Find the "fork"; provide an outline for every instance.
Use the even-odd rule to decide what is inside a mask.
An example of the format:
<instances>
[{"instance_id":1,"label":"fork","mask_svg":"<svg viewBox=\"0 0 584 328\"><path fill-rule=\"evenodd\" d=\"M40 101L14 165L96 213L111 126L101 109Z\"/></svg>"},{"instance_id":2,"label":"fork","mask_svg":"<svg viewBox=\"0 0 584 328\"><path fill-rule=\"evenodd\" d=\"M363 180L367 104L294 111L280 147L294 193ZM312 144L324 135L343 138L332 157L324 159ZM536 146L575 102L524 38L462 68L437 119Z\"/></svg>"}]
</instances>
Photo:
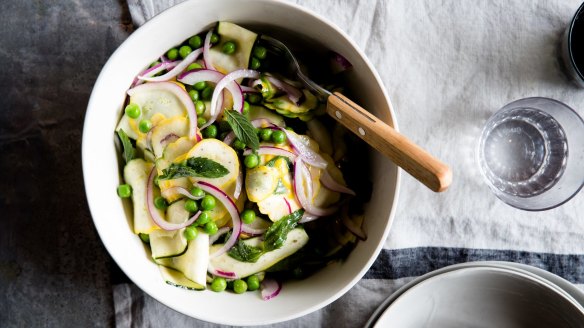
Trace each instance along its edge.
<instances>
[{"instance_id":1,"label":"fork","mask_svg":"<svg viewBox=\"0 0 584 328\"><path fill-rule=\"evenodd\" d=\"M260 38L261 44L274 53L285 57L290 64L288 68L290 74L297 77L299 81L322 101L326 101L327 105L326 113L375 149L387 157L419 181L435 192L445 191L450 185L452 181L452 172L449 167L390 126L386 124L373 115L339 92L330 92L313 81L303 73L296 58L287 46L278 40L264 34Z\"/></svg>"}]
</instances>

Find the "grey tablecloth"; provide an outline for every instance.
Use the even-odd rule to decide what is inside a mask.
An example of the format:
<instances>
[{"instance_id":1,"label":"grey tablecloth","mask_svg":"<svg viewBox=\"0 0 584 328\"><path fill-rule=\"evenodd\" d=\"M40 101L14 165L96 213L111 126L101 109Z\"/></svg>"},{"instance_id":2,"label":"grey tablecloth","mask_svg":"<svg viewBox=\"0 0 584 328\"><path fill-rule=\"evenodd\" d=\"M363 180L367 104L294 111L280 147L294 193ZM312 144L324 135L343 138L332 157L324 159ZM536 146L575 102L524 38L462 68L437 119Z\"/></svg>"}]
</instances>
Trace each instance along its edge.
<instances>
[{"instance_id":1,"label":"grey tablecloth","mask_svg":"<svg viewBox=\"0 0 584 328\"><path fill-rule=\"evenodd\" d=\"M500 0L496 1L364 0L311 1L297 0L298 4L305 6L330 19L348 33L367 54L380 74L396 109L399 126L405 134L451 165L454 172L454 183L448 193L434 194L405 174L396 219L381 255L366 276L348 294L321 310L301 318L277 325L277 327L311 327L320 326L355 327L363 324L381 301L406 282L422 274L450 264L480 260L503 260L531 264L559 275L580 286L584 281L584 203L581 194L557 209L538 213L523 212L510 207L497 200L484 183L478 171L475 153L480 129L489 116L508 102L527 96L547 96L564 102L584 115L584 91L575 88L562 76L556 54L559 38L579 4L580 0L550 0L544 1ZM163 306L130 284L119 284L114 289L117 326L141 326L210 327L214 325L192 319ZM140 25L175 1L128 0L134 24Z\"/></svg>"}]
</instances>

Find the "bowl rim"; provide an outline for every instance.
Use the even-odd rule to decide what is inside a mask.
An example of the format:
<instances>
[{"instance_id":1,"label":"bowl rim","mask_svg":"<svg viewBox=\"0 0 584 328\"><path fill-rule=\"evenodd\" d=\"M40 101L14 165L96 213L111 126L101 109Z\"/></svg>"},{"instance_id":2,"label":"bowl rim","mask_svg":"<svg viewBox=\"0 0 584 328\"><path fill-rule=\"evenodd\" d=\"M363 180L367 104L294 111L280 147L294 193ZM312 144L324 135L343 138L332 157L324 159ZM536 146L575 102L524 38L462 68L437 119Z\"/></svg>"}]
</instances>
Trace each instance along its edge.
<instances>
[{"instance_id":1,"label":"bowl rim","mask_svg":"<svg viewBox=\"0 0 584 328\"><path fill-rule=\"evenodd\" d=\"M584 1L578 8L572 18L569 25L568 30L568 37L567 35L568 43L568 51L571 64L580 79L584 81L584 72L582 72L576 63L574 57L572 44L573 42L573 31L577 20L581 19L584 20L584 17L579 17L584 15Z\"/></svg>"},{"instance_id":2,"label":"bowl rim","mask_svg":"<svg viewBox=\"0 0 584 328\"><path fill-rule=\"evenodd\" d=\"M378 257L386 241L394 221L399 200L402 175L401 169L397 167L395 173L395 185L389 189L393 192L393 201L386 219L388 221L380 241L364 267L352 278L350 282L329 297L322 301L304 309L276 319L247 323L243 325L271 324L295 319L321 309L344 295L360 281ZM299 12L327 25L347 41L369 69L375 79L375 83L379 85L383 100L388 104L389 122L385 122L399 132L397 119L394 107L388 95L387 90L379 74L368 58L351 37L328 19L302 6L283 0L252 0L259 3L269 3ZM84 183L86 197L92 220L95 226L101 241L108 253L128 278L144 292L159 302L178 312L200 320L208 320L179 310L156 296L149 287L139 283L134 274L129 271L121 264L112 244L105 238L106 232L103 226L99 224L93 215L96 211L86 183ZM110 56L98 76L93 88L103 83L104 73L112 63L119 56L120 50L128 40L139 37L148 30L141 27L155 24L173 12L202 0L187 0L164 10L147 21L142 26L131 33L116 49ZM87 159L89 150L87 145L88 139L86 126L91 124L88 113L96 108L93 89L88 102L84 125L82 139L82 149L81 156L84 181L88 179L90 164ZM233 321L226 321L212 321L216 323L233 324Z\"/></svg>"}]
</instances>

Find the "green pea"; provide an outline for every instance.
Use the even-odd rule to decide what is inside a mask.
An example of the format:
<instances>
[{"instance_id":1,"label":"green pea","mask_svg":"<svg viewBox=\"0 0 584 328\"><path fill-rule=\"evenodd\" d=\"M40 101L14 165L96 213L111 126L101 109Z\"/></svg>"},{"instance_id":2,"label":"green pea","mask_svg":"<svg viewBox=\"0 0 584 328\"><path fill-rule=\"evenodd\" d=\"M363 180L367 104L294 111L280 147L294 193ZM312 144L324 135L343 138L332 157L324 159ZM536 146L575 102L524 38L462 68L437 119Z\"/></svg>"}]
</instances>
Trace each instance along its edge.
<instances>
[{"instance_id":1,"label":"green pea","mask_svg":"<svg viewBox=\"0 0 584 328\"><path fill-rule=\"evenodd\" d=\"M221 292L225 290L227 286L227 282L226 282L225 278L219 277L215 277L212 282L211 285L211 290L215 292Z\"/></svg>"},{"instance_id":2,"label":"green pea","mask_svg":"<svg viewBox=\"0 0 584 328\"><path fill-rule=\"evenodd\" d=\"M218 131L217 126L212 124L203 130L203 137L206 138L215 138L217 135Z\"/></svg>"},{"instance_id":3,"label":"green pea","mask_svg":"<svg viewBox=\"0 0 584 328\"><path fill-rule=\"evenodd\" d=\"M272 132L273 132L272 129L267 128L265 129L260 130L260 138L264 141L269 141L271 140Z\"/></svg>"},{"instance_id":4,"label":"green pea","mask_svg":"<svg viewBox=\"0 0 584 328\"><path fill-rule=\"evenodd\" d=\"M199 187L195 187L191 189L191 195L195 196L193 197L202 198L205 194L205 192Z\"/></svg>"},{"instance_id":5,"label":"green pea","mask_svg":"<svg viewBox=\"0 0 584 328\"><path fill-rule=\"evenodd\" d=\"M255 48L254 46L253 54L256 58L261 59L265 59L265 58L267 54L267 50L265 47L261 46L256 46Z\"/></svg>"},{"instance_id":6,"label":"green pea","mask_svg":"<svg viewBox=\"0 0 584 328\"><path fill-rule=\"evenodd\" d=\"M260 286L260 282L258 276L254 275L247 277L247 284L248 290L253 291L257 290Z\"/></svg>"},{"instance_id":7,"label":"green pea","mask_svg":"<svg viewBox=\"0 0 584 328\"><path fill-rule=\"evenodd\" d=\"M139 130L143 133L147 133L151 130L152 126L152 124L150 120L149 120L144 119L139 122Z\"/></svg>"},{"instance_id":8,"label":"green pea","mask_svg":"<svg viewBox=\"0 0 584 328\"><path fill-rule=\"evenodd\" d=\"M224 43L222 48L222 52L228 55L229 55L233 54L236 50L236 45L235 43L231 41L228 41Z\"/></svg>"},{"instance_id":9,"label":"green pea","mask_svg":"<svg viewBox=\"0 0 584 328\"><path fill-rule=\"evenodd\" d=\"M210 39L210 42L214 44L218 42L220 38L218 34L214 33L213 33Z\"/></svg>"},{"instance_id":10,"label":"green pea","mask_svg":"<svg viewBox=\"0 0 584 328\"><path fill-rule=\"evenodd\" d=\"M197 90L191 89L188 93L193 102L197 102L199 98L199 92Z\"/></svg>"},{"instance_id":11,"label":"green pea","mask_svg":"<svg viewBox=\"0 0 584 328\"><path fill-rule=\"evenodd\" d=\"M246 167L251 169L255 167L259 164L259 157L255 154L249 154L251 155L247 155L244 160L244 163Z\"/></svg>"},{"instance_id":12,"label":"green pea","mask_svg":"<svg viewBox=\"0 0 584 328\"><path fill-rule=\"evenodd\" d=\"M241 214L241 218L244 223L249 224L253 222L256 218L256 214L254 210L250 209L245 209Z\"/></svg>"},{"instance_id":13,"label":"green pea","mask_svg":"<svg viewBox=\"0 0 584 328\"><path fill-rule=\"evenodd\" d=\"M134 103L129 103L125 108L125 114L129 117L133 119L137 119L140 116L141 112L139 105L138 105Z\"/></svg>"},{"instance_id":14,"label":"green pea","mask_svg":"<svg viewBox=\"0 0 584 328\"><path fill-rule=\"evenodd\" d=\"M174 60L178 58L179 53L178 49L174 48L171 48L171 49L167 51L166 55L169 60Z\"/></svg>"},{"instance_id":15,"label":"green pea","mask_svg":"<svg viewBox=\"0 0 584 328\"><path fill-rule=\"evenodd\" d=\"M248 101L253 104L257 104L261 102L262 98L259 94L255 94L251 93L253 94L248 94Z\"/></svg>"},{"instance_id":16,"label":"green pea","mask_svg":"<svg viewBox=\"0 0 584 328\"><path fill-rule=\"evenodd\" d=\"M218 228L217 224L213 221L212 221L205 223L204 229L207 234L212 235L218 232Z\"/></svg>"},{"instance_id":17,"label":"green pea","mask_svg":"<svg viewBox=\"0 0 584 328\"><path fill-rule=\"evenodd\" d=\"M250 67L251 69L256 70L260 68L261 64L260 60L255 57L254 56L251 60Z\"/></svg>"},{"instance_id":18,"label":"green pea","mask_svg":"<svg viewBox=\"0 0 584 328\"><path fill-rule=\"evenodd\" d=\"M196 83L193 86L194 89L200 91L206 88L207 84L205 81L200 81Z\"/></svg>"},{"instance_id":19,"label":"green pea","mask_svg":"<svg viewBox=\"0 0 584 328\"><path fill-rule=\"evenodd\" d=\"M271 138L273 142L277 144L281 144L285 142L286 140L286 135L283 131L277 130L275 131L273 131Z\"/></svg>"},{"instance_id":20,"label":"green pea","mask_svg":"<svg viewBox=\"0 0 584 328\"><path fill-rule=\"evenodd\" d=\"M206 119L202 117L198 117L197 119L197 123L198 127L200 127L207 123L207 120Z\"/></svg>"},{"instance_id":21,"label":"green pea","mask_svg":"<svg viewBox=\"0 0 584 328\"><path fill-rule=\"evenodd\" d=\"M211 100L213 94L214 88L209 86L202 90L201 95L202 99L207 100Z\"/></svg>"},{"instance_id":22,"label":"green pea","mask_svg":"<svg viewBox=\"0 0 584 328\"><path fill-rule=\"evenodd\" d=\"M191 199L190 199L186 201L184 205L185 210L186 210L191 213L194 213L198 211L198 205L196 201Z\"/></svg>"},{"instance_id":23,"label":"green pea","mask_svg":"<svg viewBox=\"0 0 584 328\"><path fill-rule=\"evenodd\" d=\"M149 243L150 242L149 235L150 234L139 233L139 236L141 240L145 243Z\"/></svg>"},{"instance_id":24,"label":"green pea","mask_svg":"<svg viewBox=\"0 0 584 328\"><path fill-rule=\"evenodd\" d=\"M237 279L233 281L233 291L238 294L241 294L247 291L248 287L247 283L244 281L240 279Z\"/></svg>"},{"instance_id":25,"label":"green pea","mask_svg":"<svg viewBox=\"0 0 584 328\"><path fill-rule=\"evenodd\" d=\"M197 69L201 69L202 67L203 66L198 63L191 63L187 68L186 70L188 71Z\"/></svg>"},{"instance_id":26,"label":"green pea","mask_svg":"<svg viewBox=\"0 0 584 328\"><path fill-rule=\"evenodd\" d=\"M216 204L216 199L212 195L206 194L201 201L201 208L204 210L211 210L215 208Z\"/></svg>"},{"instance_id":27,"label":"green pea","mask_svg":"<svg viewBox=\"0 0 584 328\"><path fill-rule=\"evenodd\" d=\"M197 236L198 232L196 228L194 227L188 226L190 227L186 227L184 231L184 235L187 240L194 240Z\"/></svg>"},{"instance_id":28,"label":"green pea","mask_svg":"<svg viewBox=\"0 0 584 328\"><path fill-rule=\"evenodd\" d=\"M179 49L179 54L183 59L187 57L192 51L191 47L184 45L186 46L181 46Z\"/></svg>"},{"instance_id":29,"label":"green pea","mask_svg":"<svg viewBox=\"0 0 584 328\"><path fill-rule=\"evenodd\" d=\"M117 193L119 197L123 198L127 198L131 196L132 194L132 189L130 185L126 184L122 184L117 187Z\"/></svg>"},{"instance_id":30,"label":"green pea","mask_svg":"<svg viewBox=\"0 0 584 328\"><path fill-rule=\"evenodd\" d=\"M245 149L245 143L238 139L237 139L233 142L232 147L238 150L242 150Z\"/></svg>"},{"instance_id":31,"label":"green pea","mask_svg":"<svg viewBox=\"0 0 584 328\"><path fill-rule=\"evenodd\" d=\"M188 40L189 45L194 49L200 48L202 46L203 42L201 37L197 35L193 36Z\"/></svg>"},{"instance_id":32,"label":"green pea","mask_svg":"<svg viewBox=\"0 0 584 328\"><path fill-rule=\"evenodd\" d=\"M196 221L195 220L196 225L203 226L209 222L211 221L211 217L209 213L209 211L203 211L199 216Z\"/></svg>"},{"instance_id":33,"label":"green pea","mask_svg":"<svg viewBox=\"0 0 584 328\"><path fill-rule=\"evenodd\" d=\"M201 115L203 115L206 109L206 106L204 102L200 100L198 100L195 102L195 106L196 114L200 116Z\"/></svg>"},{"instance_id":34,"label":"green pea","mask_svg":"<svg viewBox=\"0 0 584 328\"><path fill-rule=\"evenodd\" d=\"M244 115L249 113L250 107L249 103L246 101L244 101L243 108L243 113Z\"/></svg>"},{"instance_id":35,"label":"green pea","mask_svg":"<svg viewBox=\"0 0 584 328\"><path fill-rule=\"evenodd\" d=\"M163 197L159 196L154 199L154 204L157 209L165 209L168 205L167 201L163 198Z\"/></svg>"}]
</instances>

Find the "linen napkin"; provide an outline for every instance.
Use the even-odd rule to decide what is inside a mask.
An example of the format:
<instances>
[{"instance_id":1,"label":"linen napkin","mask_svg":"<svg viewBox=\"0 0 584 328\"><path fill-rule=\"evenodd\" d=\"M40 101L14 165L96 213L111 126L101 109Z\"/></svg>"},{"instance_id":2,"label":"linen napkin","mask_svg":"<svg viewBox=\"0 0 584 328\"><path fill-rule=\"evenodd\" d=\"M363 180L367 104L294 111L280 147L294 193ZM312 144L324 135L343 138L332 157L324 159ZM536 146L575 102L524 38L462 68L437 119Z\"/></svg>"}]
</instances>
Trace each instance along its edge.
<instances>
[{"instance_id":1,"label":"linen napkin","mask_svg":"<svg viewBox=\"0 0 584 328\"><path fill-rule=\"evenodd\" d=\"M475 2L416 0L333 0L325 1L291 0L329 19L350 35L367 55L381 76L395 109L400 131L450 165L454 173L454 183L446 193L434 194L408 175L403 174L398 210L390 234L378 259L362 280L345 295L325 308L301 318L278 324L273 327L314 327L318 326L355 327L363 325L379 304L399 287L418 276L445 266L468 261L491 260L511 261L533 265L559 275L582 288L584 281L584 221L579 213L584 213L583 195L579 195L559 208L543 212L526 212L512 208L498 200L489 190L479 173L476 157L476 149L481 129L488 117L507 103L523 97L544 96L562 101L584 116L584 91L573 87L562 74L557 52L561 35L580 4L580 0L499 0ZM118 327L217 327L212 324L193 319L173 311L142 292L134 284L118 284L113 290ZM137 27L159 12L182 0L127 0L130 12Z\"/></svg>"}]
</instances>

